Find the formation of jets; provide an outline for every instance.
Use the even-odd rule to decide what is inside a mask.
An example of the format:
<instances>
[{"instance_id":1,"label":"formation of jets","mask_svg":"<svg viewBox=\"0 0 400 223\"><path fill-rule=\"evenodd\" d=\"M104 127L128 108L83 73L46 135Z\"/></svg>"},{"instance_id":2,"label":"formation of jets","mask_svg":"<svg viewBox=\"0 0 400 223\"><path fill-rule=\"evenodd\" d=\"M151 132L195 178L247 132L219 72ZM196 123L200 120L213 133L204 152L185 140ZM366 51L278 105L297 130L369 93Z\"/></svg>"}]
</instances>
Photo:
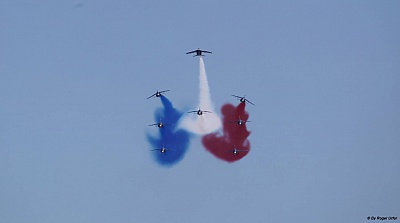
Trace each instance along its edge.
<instances>
[{"instance_id":1,"label":"formation of jets","mask_svg":"<svg viewBox=\"0 0 400 223\"><path fill-rule=\"evenodd\" d=\"M201 53L208 53L212 54L212 52L204 50L202 50L199 48L196 50L185 53L188 54L196 53L197 54L192 57L199 56L205 56Z\"/></svg>"},{"instance_id":2,"label":"formation of jets","mask_svg":"<svg viewBox=\"0 0 400 223\"><path fill-rule=\"evenodd\" d=\"M199 56L206 56L202 53L207 53L212 54L212 52L204 50L199 49L192 51L186 53L186 54L190 54L195 53L194 57ZM147 126L155 126L159 128L163 128L167 125L174 125L172 124L162 122L161 117L158 123L151 124ZM164 154L168 151L176 151L173 149L165 148L164 143L161 148L155 149L150 150L153 151L159 151L160 153ZM199 108L200 109L187 112L188 113L194 113L198 115L199 116L203 115L205 113L212 113L211 111L201 110L199 106ZM169 91L171 90L167 90L159 91L157 90L155 93L148 97L146 98L149 99L155 97L159 97L164 93ZM234 155L236 155L240 152L247 152L250 150L237 149L235 145L233 149L226 151L230 152ZM237 98L242 103L248 103L254 105L254 104L244 97L246 97L247 96L240 97L242 96L233 95L232 96ZM228 123L235 123L239 125L239 126L251 121L242 120L239 115L238 120L232 121Z\"/></svg>"}]
</instances>

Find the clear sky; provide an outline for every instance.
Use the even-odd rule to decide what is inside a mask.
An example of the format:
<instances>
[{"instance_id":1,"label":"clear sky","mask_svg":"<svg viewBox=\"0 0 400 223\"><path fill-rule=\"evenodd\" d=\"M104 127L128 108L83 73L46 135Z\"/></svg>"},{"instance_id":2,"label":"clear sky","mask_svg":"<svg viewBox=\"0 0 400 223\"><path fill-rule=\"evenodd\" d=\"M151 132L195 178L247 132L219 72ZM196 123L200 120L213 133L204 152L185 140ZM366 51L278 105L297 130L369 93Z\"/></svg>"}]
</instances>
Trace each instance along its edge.
<instances>
[{"instance_id":1,"label":"clear sky","mask_svg":"<svg viewBox=\"0 0 400 223\"><path fill-rule=\"evenodd\" d=\"M1 0L0 5L0 222L14 223L129 222L367 222L367 216L400 216L400 75L400 1L394 1L210 1L88 1L25 1ZM184 54L199 47L214 52L204 58L212 99L217 110L225 103L238 103L230 94L246 95L256 106L248 106L251 152L236 163L227 163L217 159L204 149L198 137L194 137L184 159L169 169L158 165L153 159L146 137L147 125L153 123L153 111L162 105L158 99L146 100L155 90L172 89L166 95L180 111L192 110L198 103L199 60Z\"/></svg>"}]
</instances>

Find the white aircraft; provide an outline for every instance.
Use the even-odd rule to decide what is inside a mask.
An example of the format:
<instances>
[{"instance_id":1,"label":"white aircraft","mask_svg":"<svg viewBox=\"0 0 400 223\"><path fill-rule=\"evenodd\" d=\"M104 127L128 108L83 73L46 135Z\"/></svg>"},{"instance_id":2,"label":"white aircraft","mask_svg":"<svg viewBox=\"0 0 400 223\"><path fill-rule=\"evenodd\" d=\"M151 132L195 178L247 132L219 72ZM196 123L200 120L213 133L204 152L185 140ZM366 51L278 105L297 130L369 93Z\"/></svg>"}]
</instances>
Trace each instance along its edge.
<instances>
[{"instance_id":1,"label":"white aircraft","mask_svg":"<svg viewBox=\"0 0 400 223\"><path fill-rule=\"evenodd\" d=\"M239 115L239 119L235 121L231 121L228 123L236 123L241 126L242 125L246 123L247 122L252 122L250 121L246 121L241 119Z\"/></svg>"},{"instance_id":2,"label":"white aircraft","mask_svg":"<svg viewBox=\"0 0 400 223\"><path fill-rule=\"evenodd\" d=\"M237 146L234 146L234 148L230 150L226 151L228 152L232 152L233 155L237 155L238 152L247 152L250 150L240 150L235 147Z\"/></svg>"},{"instance_id":3,"label":"white aircraft","mask_svg":"<svg viewBox=\"0 0 400 223\"><path fill-rule=\"evenodd\" d=\"M187 112L190 113L198 113L196 114L200 116L203 115L203 113L213 113L210 111L201 110L199 106L199 109L197 110Z\"/></svg>"},{"instance_id":4,"label":"white aircraft","mask_svg":"<svg viewBox=\"0 0 400 223\"><path fill-rule=\"evenodd\" d=\"M166 125L172 125L174 124L163 123L161 120L161 118L160 118L160 122L148 125L149 126L155 126L159 128L162 128Z\"/></svg>"},{"instance_id":5,"label":"white aircraft","mask_svg":"<svg viewBox=\"0 0 400 223\"><path fill-rule=\"evenodd\" d=\"M171 90L158 91L157 89L156 93L155 93L147 98L148 99L152 98L153 97L159 97L163 94L162 93L170 91Z\"/></svg>"},{"instance_id":6,"label":"white aircraft","mask_svg":"<svg viewBox=\"0 0 400 223\"><path fill-rule=\"evenodd\" d=\"M163 154L167 152L168 151L176 151L173 149L169 149L164 147L164 143L162 147L163 148L158 149L154 149L150 151L160 151L160 153L164 153Z\"/></svg>"},{"instance_id":7,"label":"white aircraft","mask_svg":"<svg viewBox=\"0 0 400 223\"><path fill-rule=\"evenodd\" d=\"M208 51L202 50L199 48L196 50L185 53L188 54L195 53L197 54L192 57L199 56L205 56L201 53L208 53L212 54L212 52Z\"/></svg>"},{"instance_id":8,"label":"white aircraft","mask_svg":"<svg viewBox=\"0 0 400 223\"><path fill-rule=\"evenodd\" d=\"M240 102L245 103L247 102L253 105L255 105L244 97L247 97L244 95L243 97L234 95L231 96L238 98L240 101Z\"/></svg>"}]
</instances>

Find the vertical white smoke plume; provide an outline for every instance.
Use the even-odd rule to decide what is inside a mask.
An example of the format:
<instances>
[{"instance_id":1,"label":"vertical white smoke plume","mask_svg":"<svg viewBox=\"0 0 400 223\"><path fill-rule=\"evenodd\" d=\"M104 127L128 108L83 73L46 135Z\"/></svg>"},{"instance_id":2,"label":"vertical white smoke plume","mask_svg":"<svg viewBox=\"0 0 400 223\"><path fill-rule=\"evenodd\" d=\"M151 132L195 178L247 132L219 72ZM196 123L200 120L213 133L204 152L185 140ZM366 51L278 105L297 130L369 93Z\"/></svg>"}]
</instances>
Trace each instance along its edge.
<instances>
[{"instance_id":1,"label":"vertical white smoke plume","mask_svg":"<svg viewBox=\"0 0 400 223\"><path fill-rule=\"evenodd\" d=\"M207 78L204 64L202 56L200 59L200 65L199 88L200 92L199 97L199 103L197 107L192 110L198 110L199 108L203 111L209 111L212 113L204 113L201 115L197 115L196 113L192 113L185 115L181 123L181 127L187 130L200 135L207 134L213 132L217 130L221 127L221 121L218 115L215 113L212 101L211 100L211 96Z\"/></svg>"}]
</instances>

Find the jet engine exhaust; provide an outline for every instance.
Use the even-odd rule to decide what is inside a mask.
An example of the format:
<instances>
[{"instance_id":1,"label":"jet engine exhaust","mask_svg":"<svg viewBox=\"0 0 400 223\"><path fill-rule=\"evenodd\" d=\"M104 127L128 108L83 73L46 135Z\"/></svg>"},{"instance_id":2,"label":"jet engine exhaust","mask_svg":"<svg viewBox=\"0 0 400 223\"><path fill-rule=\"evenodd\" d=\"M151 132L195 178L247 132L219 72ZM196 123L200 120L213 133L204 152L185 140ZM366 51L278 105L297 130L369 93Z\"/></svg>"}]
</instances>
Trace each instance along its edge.
<instances>
[{"instance_id":1,"label":"jet engine exhaust","mask_svg":"<svg viewBox=\"0 0 400 223\"><path fill-rule=\"evenodd\" d=\"M189 114L185 116L181 123L181 127L193 133L201 135L207 134L217 130L221 127L221 121L218 115L215 114L212 101L206 73L205 68L204 62L202 57L200 57L200 64L199 87L199 103L196 108L203 110L211 111L211 113L201 115L197 115Z\"/></svg>"},{"instance_id":2,"label":"jet engine exhaust","mask_svg":"<svg viewBox=\"0 0 400 223\"><path fill-rule=\"evenodd\" d=\"M175 125L169 125L162 128L158 128L158 136L153 136L148 133L146 134L148 142L151 144L151 149L158 151L151 152L156 161L161 165L170 167L179 162L184 156L190 144L190 133L182 129L176 129L175 123L178 123L179 119L182 117L183 113L174 108L172 104L165 96L162 95L160 96L163 107L156 110L154 119L157 123L161 119L166 123L170 123ZM161 153L160 149L164 147L169 149L165 153Z\"/></svg>"},{"instance_id":3,"label":"jet engine exhaust","mask_svg":"<svg viewBox=\"0 0 400 223\"><path fill-rule=\"evenodd\" d=\"M245 110L245 103L240 103L237 107L231 104L226 104L221 108L221 112L223 116L223 134L217 133L213 133L206 135L202 137L202 142L207 151L208 151L218 158L228 162L234 162L239 160L246 156L250 150L250 141L247 139L250 134L246 127L246 122L241 125L233 124L231 122L232 120L236 120L240 117L243 121L248 121L249 115ZM241 152L233 153L234 148Z\"/></svg>"}]
</instances>

